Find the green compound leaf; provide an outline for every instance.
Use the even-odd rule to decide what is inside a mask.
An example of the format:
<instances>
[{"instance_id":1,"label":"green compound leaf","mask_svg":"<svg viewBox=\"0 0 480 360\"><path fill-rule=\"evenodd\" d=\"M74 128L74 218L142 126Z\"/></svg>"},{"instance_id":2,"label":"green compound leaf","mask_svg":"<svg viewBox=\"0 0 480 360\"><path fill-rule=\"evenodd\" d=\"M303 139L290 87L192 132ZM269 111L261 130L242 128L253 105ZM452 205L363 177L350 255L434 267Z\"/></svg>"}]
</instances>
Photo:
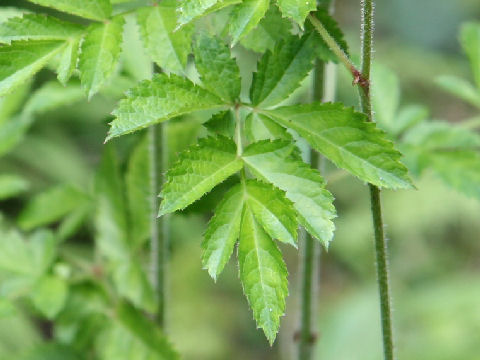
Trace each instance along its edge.
<instances>
[{"instance_id":1,"label":"green compound leaf","mask_svg":"<svg viewBox=\"0 0 480 360\"><path fill-rule=\"evenodd\" d=\"M105 20L111 15L112 8L109 0L28 0L39 5L52 8L75 15L94 20Z\"/></svg>"},{"instance_id":2,"label":"green compound leaf","mask_svg":"<svg viewBox=\"0 0 480 360\"><path fill-rule=\"evenodd\" d=\"M198 37L194 45L195 63L203 84L208 90L214 93L227 102L233 102L240 96L241 81L239 68L235 60L231 56L230 50L227 45L217 38L203 35Z\"/></svg>"},{"instance_id":3,"label":"green compound leaf","mask_svg":"<svg viewBox=\"0 0 480 360\"><path fill-rule=\"evenodd\" d=\"M269 184L259 182L255 180L247 180L245 187L245 198L249 208L252 212L257 220L271 237L285 243L288 243L296 247L297 237L297 232L298 224L295 215L292 202L285 197L285 193Z\"/></svg>"},{"instance_id":4,"label":"green compound leaf","mask_svg":"<svg viewBox=\"0 0 480 360\"><path fill-rule=\"evenodd\" d=\"M180 5L177 9L179 14L178 21L178 28L188 23L197 18L219 10L223 8L231 5L236 4L241 2L241 0L200 0L196 1L186 0L181 0Z\"/></svg>"},{"instance_id":5,"label":"green compound leaf","mask_svg":"<svg viewBox=\"0 0 480 360\"><path fill-rule=\"evenodd\" d=\"M470 61L471 66L477 88L480 89L480 23L467 23L462 26L460 37L461 37L462 46Z\"/></svg>"},{"instance_id":6,"label":"green compound leaf","mask_svg":"<svg viewBox=\"0 0 480 360\"><path fill-rule=\"evenodd\" d=\"M299 24L299 25L303 30L305 20L307 16L311 11L315 11L317 5L316 1L308 0L277 0L278 7L284 16L292 19Z\"/></svg>"},{"instance_id":7,"label":"green compound leaf","mask_svg":"<svg viewBox=\"0 0 480 360\"><path fill-rule=\"evenodd\" d=\"M78 25L59 20L53 17L37 14L24 14L23 17L16 17L8 19L6 22L0 23L0 43L4 43L9 44L13 41L24 40L66 40L73 37L79 36L82 32L84 28Z\"/></svg>"},{"instance_id":8,"label":"green compound leaf","mask_svg":"<svg viewBox=\"0 0 480 360\"><path fill-rule=\"evenodd\" d=\"M258 326L262 328L271 345L274 341L279 328L280 318L284 314L285 306L285 300L288 294L288 272L279 249L255 218L251 209L247 205L242 218L238 251L238 258L240 273L240 280Z\"/></svg>"},{"instance_id":9,"label":"green compound leaf","mask_svg":"<svg viewBox=\"0 0 480 360\"><path fill-rule=\"evenodd\" d=\"M300 86L300 82L305 78L313 67L313 61L315 58L314 39L312 34L307 34L300 38L294 35L284 42L280 42L273 52L268 51L261 59L258 65L257 73L254 73L250 95L253 105L258 107L267 108L278 104L289 97L290 94Z\"/></svg>"},{"instance_id":10,"label":"green compound leaf","mask_svg":"<svg viewBox=\"0 0 480 360\"><path fill-rule=\"evenodd\" d=\"M300 224L313 236L320 240L326 248L332 239L335 227L332 219L337 215L333 203L333 197L329 191L325 189L325 184L319 172L313 169L292 154L295 150L294 143L278 140L273 142L263 141L251 144L245 150L242 156L247 167L259 178L269 182L286 192L286 197L293 202Z\"/></svg>"},{"instance_id":11,"label":"green compound leaf","mask_svg":"<svg viewBox=\"0 0 480 360\"><path fill-rule=\"evenodd\" d=\"M47 62L55 56L66 44L62 41L21 41L15 42L8 46L0 46L0 96L4 96L18 86L21 85L47 64Z\"/></svg>"},{"instance_id":12,"label":"green compound leaf","mask_svg":"<svg viewBox=\"0 0 480 360\"><path fill-rule=\"evenodd\" d=\"M89 99L96 93L97 93L114 72L119 60L120 55L124 21L123 17L117 17L103 24L95 24L91 26L81 46L81 51L79 61L79 67L81 74L81 82L86 92Z\"/></svg>"},{"instance_id":13,"label":"green compound leaf","mask_svg":"<svg viewBox=\"0 0 480 360\"><path fill-rule=\"evenodd\" d=\"M144 45L152 59L155 62L165 71L179 74L184 72L190 50L192 30L192 26L185 26L178 30L174 31L177 24L177 13L173 1L165 2L163 1L157 6L140 9L137 13L137 20L140 27L140 32Z\"/></svg>"},{"instance_id":14,"label":"green compound leaf","mask_svg":"<svg viewBox=\"0 0 480 360\"><path fill-rule=\"evenodd\" d=\"M237 5L232 12L229 22L229 33L232 38L232 46L236 44L241 39L257 26L260 21L265 15L269 7L269 0L244 0L241 4Z\"/></svg>"},{"instance_id":15,"label":"green compound leaf","mask_svg":"<svg viewBox=\"0 0 480 360\"><path fill-rule=\"evenodd\" d=\"M244 205L244 193L240 183L229 190L215 210L215 214L210 221L204 236L204 240L202 244L203 251L202 258L203 267L208 270L211 277L216 280L231 256L236 242L240 233L241 218Z\"/></svg>"},{"instance_id":16,"label":"green compound leaf","mask_svg":"<svg viewBox=\"0 0 480 360\"><path fill-rule=\"evenodd\" d=\"M377 128L374 123L367 122L365 115L356 112L351 108L345 108L342 104L322 103L307 104L288 106L261 112L280 124L296 131L309 142L311 146L331 160L339 167L347 170L362 180L380 187L391 188L412 188L412 183L407 174L407 170L399 161L401 154L394 148L393 143L386 139L385 133Z\"/></svg>"},{"instance_id":17,"label":"green compound leaf","mask_svg":"<svg viewBox=\"0 0 480 360\"><path fill-rule=\"evenodd\" d=\"M232 140L224 137L210 138L201 139L198 144L183 152L178 161L167 173L167 181L160 195L163 199L160 207L159 216L173 212L184 208L199 199L205 194L218 184L237 172L243 167L243 162L236 156L236 145Z\"/></svg>"},{"instance_id":18,"label":"green compound leaf","mask_svg":"<svg viewBox=\"0 0 480 360\"><path fill-rule=\"evenodd\" d=\"M276 43L290 36L290 32L292 25L288 19L282 18L281 14L277 7L274 6L270 7L265 16L259 23L257 27L256 27L240 40L240 42L243 46L256 52L263 54L268 50L273 51Z\"/></svg>"},{"instance_id":19,"label":"green compound leaf","mask_svg":"<svg viewBox=\"0 0 480 360\"><path fill-rule=\"evenodd\" d=\"M220 98L201 87L196 85L188 79L174 75L158 74L151 80L142 81L135 87L129 90L126 94L126 99L121 100L117 108L113 113L117 118L111 123L111 128L107 137L106 142L112 138L136 131L154 124L165 121L171 118L181 115L201 110L217 109L223 107L224 103Z\"/></svg>"}]
</instances>

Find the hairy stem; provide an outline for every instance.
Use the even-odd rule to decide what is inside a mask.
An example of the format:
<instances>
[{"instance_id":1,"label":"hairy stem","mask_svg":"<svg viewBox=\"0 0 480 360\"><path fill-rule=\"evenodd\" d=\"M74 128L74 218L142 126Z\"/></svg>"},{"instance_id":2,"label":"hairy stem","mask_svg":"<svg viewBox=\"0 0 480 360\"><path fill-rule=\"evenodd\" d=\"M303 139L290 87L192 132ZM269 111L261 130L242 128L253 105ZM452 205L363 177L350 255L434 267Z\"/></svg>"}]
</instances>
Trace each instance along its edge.
<instances>
[{"instance_id":1,"label":"hairy stem","mask_svg":"<svg viewBox=\"0 0 480 360\"><path fill-rule=\"evenodd\" d=\"M161 186L164 182L164 175L168 167L168 147L165 124L161 124L153 126L148 129L150 163L150 206L151 210L150 233L151 237L150 252L150 262L151 284L157 298L158 307L154 317L160 327L165 328L165 309L167 289L166 281L169 241L169 219L168 215L162 217L157 220L158 204L158 196Z\"/></svg>"},{"instance_id":2,"label":"hairy stem","mask_svg":"<svg viewBox=\"0 0 480 360\"><path fill-rule=\"evenodd\" d=\"M385 360L394 360L394 355L391 306L391 299L389 287L389 275L387 251L387 245L384 231L382 215L380 189L370 183L369 185L375 242L376 262L377 278L379 289L384 356ZM362 78L366 80L366 85L362 86L360 93L362 110L368 117L369 121L374 121L373 116L371 102L370 85L370 77L373 46L374 10L373 0L361 0L362 14L362 30L361 34L362 46L362 67L361 65Z\"/></svg>"}]
</instances>

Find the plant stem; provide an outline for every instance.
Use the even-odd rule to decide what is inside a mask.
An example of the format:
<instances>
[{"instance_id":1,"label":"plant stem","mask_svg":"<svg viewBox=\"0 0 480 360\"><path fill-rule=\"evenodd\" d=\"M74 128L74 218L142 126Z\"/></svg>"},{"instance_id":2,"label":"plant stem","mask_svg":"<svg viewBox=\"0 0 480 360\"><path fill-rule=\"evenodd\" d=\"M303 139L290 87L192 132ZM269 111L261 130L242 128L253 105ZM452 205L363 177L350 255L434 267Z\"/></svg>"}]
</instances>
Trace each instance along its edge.
<instances>
[{"instance_id":1,"label":"plant stem","mask_svg":"<svg viewBox=\"0 0 480 360\"><path fill-rule=\"evenodd\" d=\"M165 328L165 309L167 288L166 284L169 241L169 219L168 215L157 219L158 205L158 195L161 186L164 182L164 175L168 167L168 147L165 124L152 126L148 129L150 164L150 190L151 208L150 231L151 238L150 253L150 262L151 284L157 298L158 307L154 317L159 326Z\"/></svg>"},{"instance_id":2,"label":"plant stem","mask_svg":"<svg viewBox=\"0 0 480 360\"><path fill-rule=\"evenodd\" d=\"M394 360L394 355L391 306L391 299L389 287L389 277L387 243L385 238L382 215L380 189L372 184L369 184L370 195L371 199L371 209L374 229L376 261L377 278L379 289L384 356L385 360ZM361 0L362 14L362 30L361 34L362 46L362 65L361 70L362 74L362 78L366 80L366 85L360 87L360 94L362 110L368 117L368 121L374 121L372 112L370 88L370 77L373 46L374 10L373 0Z\"/></svg>"},{"instance_id":3,"label":"plant stem","mask_svg":"<svg viewBox=\"0 0 480 360\"><path fill-rule=\"evenodd\" d=\"M380 192L379 188L369 183L371 202L371 207L373 222L375 238L376 266L380 300L382 332L384 353L385 360L394 360L394 355L391 306L389 283L388 254L386 241L384 233L381 205Z\"/></svg>"},{"instance_id":4,"label":"plant stem","mask_svg":"<svg viewBox=\"0 0 480 360\"><path fill-rule=\"evenodd\" d=\"M316 318L314 302L318 297L318 285L317 276L319 271L320 261L320 244L311 236L306 231L302 231L303 246L301 246L300 265L301 265L300 278L301 285L300 316L300 327L298 339L298 360L308 360L313 359L316 339L315 319ZM314 100L322 101L324 85L324 74L325 66L324 62L317 60L315 66L313 84L313 96ZM320 164L320 156L315 150L310 150L310 163L313 168L317 169Z\"/></svg>"}]
</instances>

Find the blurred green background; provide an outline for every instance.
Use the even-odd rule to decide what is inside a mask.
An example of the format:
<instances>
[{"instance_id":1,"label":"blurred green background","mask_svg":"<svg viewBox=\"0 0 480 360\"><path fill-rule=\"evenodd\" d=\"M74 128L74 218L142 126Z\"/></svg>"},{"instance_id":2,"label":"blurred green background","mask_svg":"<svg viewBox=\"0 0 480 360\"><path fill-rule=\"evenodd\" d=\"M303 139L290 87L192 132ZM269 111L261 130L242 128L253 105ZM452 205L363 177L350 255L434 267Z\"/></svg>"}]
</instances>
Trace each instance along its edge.
<instances>
[{"instance_id":1,"label":"blurred green background","mask_svg":"<svg viewBox=\"0 0 480 360\"><path fill-rule=\"evenodd\" d=\"M448 187L428 170L416 181L417 191L385 191L383 201L390 251L391 281L393 289L394 319L399 359L476 360L480 357L480 201L463 195ZM192 210L172 217L172 237L168 326L172 341L185 358L195 360L238 359L290 359L295 350L292 339L297 328L298 298L298 269L297 252L287 247L282 248L290 274L290 294L279 337L273 348L269 347L262 333L256 329L238 280L236 265L232 260L215 285L200 265L200 244L209 214ZM327 166L327 177L338 211L335 238L328 252L321 255L320 296L316 301L318 338L316 359L357 360L374 360L382 358L378 298L375 283L374 254L367 187ZM376 5L375 61L385 65L398 74L402 93L401 105L421 104L429 108L430 118L456 123L479 115L479 111L443 91L434 83L437 76L447 74L471 78L470 69L457 39L461 23L480 19L480 2L476 0L441 1L435 0L383 0ZM116 100L132 83L119 76L107 92L88 103L74 91L59 109L38 111L34 124L15 149L0 159L0 172L18 173L28 180L28 189L16 198L0 201L1 216L9 221L16 218L32 195L52 186L68 182L87 189L92 186L94 170L98 165L110 115ZM15 359L15 354L51 335L51 324L37 321L23 313L6 311L0 301L0 359ZM353 55L359 50L359 1L337 0L336 16L345 32ZM179 137L172 146L172 162L178 151L202 134L201 118L184 118L169 126L170 138ZM338 69L338 100L357 105L357 98L349 77L342 69ZM76 252L92 246L91 229L85 224L69 241ZM124 161L135 140L131 138L119 141L120 159ZM36 88L53 76L47 71L42 71L32 87ZM308 99L310 79L296 95L299 100ZM2 6L17 6L19 2L2 0Z\"/></svg>"}]
</instances>

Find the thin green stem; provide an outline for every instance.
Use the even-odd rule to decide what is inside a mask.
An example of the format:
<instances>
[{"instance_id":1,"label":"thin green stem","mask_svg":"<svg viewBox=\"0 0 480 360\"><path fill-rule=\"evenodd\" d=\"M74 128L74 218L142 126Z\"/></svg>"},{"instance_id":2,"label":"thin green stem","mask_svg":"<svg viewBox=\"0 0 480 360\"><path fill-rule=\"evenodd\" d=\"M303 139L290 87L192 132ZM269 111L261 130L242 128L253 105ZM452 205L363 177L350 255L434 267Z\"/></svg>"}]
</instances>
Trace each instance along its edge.
<instances>
[{"instance_id":1,"label":"thin green stem","mask_svg":"<svg viewBox=\"0 0 480 360\"><path fill-rule=\"evenodd\" d=\"M380 189L369 183L375 242L376 262L377 278L379 289L384 356L385 360L394 360L394 355L391 304L391 299L389 287L389 276L387 243L385 238L382 215ZM370 86L370 77L373 46L374 10L373 0L361 0L362 14L362 31L361 35L362 43L362 67L361 65L362 78L366 80L365 84L360 86L360 94L362 110L368 117L368 121L374 121L371 102Z\"/></svg>"},{"instance_id":2,"label":"thin green stem","mask_svg":"<svg viewBox=\"0 0 480 360\"><path fill-rule=\"evenodd\" d=\"M304 231L302 231L302 235L303 243L301 247L300 262L301 267L300 276L301 287L300 302L300 328L298 336L298 360L310 360L314 358L314 353L316 338L316 328L315 323L316 315L314 303L318 296L318 286L317 275L319 271L320 259L320 243ZM314 100L321 101L323 97L324 85L324 76L325 66L324 62L317 60L315 66L313 84L313 96ZM311 149L310 154L310 162L312 167L318 168L321 160L319 153Z\"/></svg>"},{"instance_id":3,"label":"thin green stem","mask_svg":"<svg viewBox=\"0 0 480 360\"><path fill-rule=\"evenodd\" d=\"M376 266L380 300L382 332L384 353L385 360L394 360L394 354L393 335L392 326L391 301L389 286L389 277L388 258L387 243L385 238L382 215L380 193L379 188L369 183L371 202L371 210L372 214L375 238Z\"/></svg>"}]
</instances>

